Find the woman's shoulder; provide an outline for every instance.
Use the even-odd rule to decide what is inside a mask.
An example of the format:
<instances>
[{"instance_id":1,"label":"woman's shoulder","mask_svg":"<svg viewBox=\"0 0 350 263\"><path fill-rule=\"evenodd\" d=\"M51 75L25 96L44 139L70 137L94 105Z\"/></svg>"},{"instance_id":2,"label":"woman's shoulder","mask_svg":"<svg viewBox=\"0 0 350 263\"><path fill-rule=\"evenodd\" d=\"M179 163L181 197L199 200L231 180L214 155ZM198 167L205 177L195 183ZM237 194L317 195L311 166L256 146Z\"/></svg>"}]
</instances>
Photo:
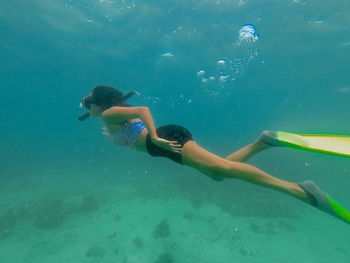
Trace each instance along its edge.
<instances>
[{"instance_id":1,"label":"woman's shoulder","mask_svg":"<svg viewBox=\"0 0 350 263\"><path fill-rule=\"evenodd\" d=\"M126 121L123 116L123 109L126 107L120 106L114 106L104 110L101 114L101 118L105 123L108 122L114 122L112 123L118 122L122 122Z\"/></svg>"},{"instance_id":2,"label":"woman's shoulder","mask_svg":"<svg viewBox=\"0 0 350 263\"><path fill-rule=\"evenodd\" d=\"M104 110L101 114L102 119L107 119L114 118L122 116L133 115L138 114L143 107L137 106L138 107L133 107L126 105L120 105L116 106L113 106L109 108Z\"/></svg>"},{"instance_id":3,"label":"woman's shoulder","mask_svg":"<svg viewBox=\"0 0 350 263\"><path fill-rule=\"evenodd\" d=\"M105 116L109 114L110 113L112 113L116 111L121 108L125 108L121 106L113 106L111 107L110 107L106 109L102 112L101 116Z\"/></svg>"}]
</instances>

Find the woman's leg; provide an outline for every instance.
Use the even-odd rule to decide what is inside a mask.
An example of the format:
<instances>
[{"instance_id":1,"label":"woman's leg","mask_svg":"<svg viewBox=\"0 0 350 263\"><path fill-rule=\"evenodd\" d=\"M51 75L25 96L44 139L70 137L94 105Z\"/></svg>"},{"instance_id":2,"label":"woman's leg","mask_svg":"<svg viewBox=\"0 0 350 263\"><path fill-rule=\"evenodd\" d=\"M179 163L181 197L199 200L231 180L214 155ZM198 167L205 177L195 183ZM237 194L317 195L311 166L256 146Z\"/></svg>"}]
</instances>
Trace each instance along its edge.
<instances>
[{"instance_id":1,"label":"woman's leg","mask_svg":"<svg viewBox=\"0 0 350 263\"><path fill-rule=\"evenodd\" d=\"M305 201L307 197L303 189L298 184L279 179L268 174L251 165L245 163L227 160L213 154L202 148L193 141L188 141L184 146L182 150L182 155L183 163L186 165L197 169L203 173L210 176L225 178L235 178L243 180L279 191L289 194ZM247 152L249 152L249 148L247 148Z\"/></svg>"},{"instance_id":2,"label":"woman's leg","mask_svg":"<svg viewBox=\"0 0 350 263\"><path fill-rule=\"evenodd\" d=\"M272 145L268 145L258 140L257 141L246 146L232 153L226 157L225 158L226 160L238 162L244 162L254 155L262 151L271 147L272 147Z\"/></svg>"}]
</instances>

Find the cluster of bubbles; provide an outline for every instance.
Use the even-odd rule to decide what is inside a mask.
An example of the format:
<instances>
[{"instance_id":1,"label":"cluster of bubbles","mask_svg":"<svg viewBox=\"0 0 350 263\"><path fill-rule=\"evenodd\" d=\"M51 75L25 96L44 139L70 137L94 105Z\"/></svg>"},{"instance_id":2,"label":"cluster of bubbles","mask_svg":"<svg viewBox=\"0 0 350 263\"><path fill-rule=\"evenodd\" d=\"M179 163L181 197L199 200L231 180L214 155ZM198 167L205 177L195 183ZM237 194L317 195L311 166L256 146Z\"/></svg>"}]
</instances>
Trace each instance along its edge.
<instances>
[{"instance_id":1,"label":"cluster of bubbles","mask_svg":"<svg viewBox=\"0 0 350 263\"><path fill-rule=\"evenodd\" d=\"M250 24L248 24L244 26L239 30L239 42L237 43L248 42L254 42L258 40L259 39L259 35L256 33L256 29L255 29L254 25Z\"/></svg>"},{"instance_id":2,"label":"cluster of bubbles","mask_svg":"<svg viewBox=\"0 0 350 263\"><path fill-rule=\"evenodd\" d=\"M197 76L201 83L202 88L211 95L217 95L222 94L229 95L232 86L234 81L243 73L245 67L253 60L258 56L259 52L253 45L259 38L254 25L249 24L244 26L239 30L238 35L238 40L232 46L239 47L243 47L243 53L233 58L227 58L219 59L216 63L215 72L209 74L203 69L197 72Z\"/></svg>"}]
</instances>

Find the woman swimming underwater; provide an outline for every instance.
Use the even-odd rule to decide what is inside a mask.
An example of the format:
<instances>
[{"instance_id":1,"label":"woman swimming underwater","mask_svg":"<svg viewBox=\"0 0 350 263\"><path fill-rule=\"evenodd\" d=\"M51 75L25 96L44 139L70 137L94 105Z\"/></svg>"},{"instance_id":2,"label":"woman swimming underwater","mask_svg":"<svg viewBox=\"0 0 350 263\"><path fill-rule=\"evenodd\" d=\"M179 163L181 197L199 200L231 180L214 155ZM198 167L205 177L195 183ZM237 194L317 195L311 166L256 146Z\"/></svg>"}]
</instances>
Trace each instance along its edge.
<instances>
[{"instance_id":1,"label":"woman swimming underwater","mask_svg":"<svg viewBox=\"0 0 350 263\"><path fill-rule=\"evenodd\" d=\"M193 140L191 132L185 128L177 125L168 125L156 128L151 113L147 107L132 107L124 102L136 92L131 92L124 96L119 90L106 86L96 86L89 95L82 100L82 106L89 111L78 119L83 120L90 116L92 118L101 118L106 126L104 134L110 138L114 143L120 146L127 146L137 151L145 152L153 156L160 156L168 158L180 164L192 167L213 179L220 182L226 178L234 178L243 180L288 194L340 219L350 223L350 213L323 192L311 181L306 181L299 183L290 182L274 177L263 171L245 162L254 155L271 147L280 145L274 132L264 132L256 141L233 153L224 158L218 156L202 148Z\"/></svg>"}]
</instances>

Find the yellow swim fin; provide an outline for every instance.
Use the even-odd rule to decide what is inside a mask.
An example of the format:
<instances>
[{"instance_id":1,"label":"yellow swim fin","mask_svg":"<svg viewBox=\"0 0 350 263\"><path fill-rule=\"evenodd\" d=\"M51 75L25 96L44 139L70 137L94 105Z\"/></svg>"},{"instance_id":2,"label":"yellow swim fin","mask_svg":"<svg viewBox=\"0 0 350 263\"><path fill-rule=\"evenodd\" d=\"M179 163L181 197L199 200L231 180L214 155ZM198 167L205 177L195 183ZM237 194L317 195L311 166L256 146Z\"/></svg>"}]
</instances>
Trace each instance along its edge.
<instances>
[{"instance_id":1,"label":"yellow swim fin","mask_svg":"<svg viewBox=\"0 0 350 263\"><path fill-rule=\"evenodd\" d=\"M271 131L264 131L262 137L264 142L276 146L288 146L294 148L323 153L341 156L350 157L350 135L344 135L322 134L302 134L292 133L280 131L275 132Z\"/></svg>"}]
</instances>

